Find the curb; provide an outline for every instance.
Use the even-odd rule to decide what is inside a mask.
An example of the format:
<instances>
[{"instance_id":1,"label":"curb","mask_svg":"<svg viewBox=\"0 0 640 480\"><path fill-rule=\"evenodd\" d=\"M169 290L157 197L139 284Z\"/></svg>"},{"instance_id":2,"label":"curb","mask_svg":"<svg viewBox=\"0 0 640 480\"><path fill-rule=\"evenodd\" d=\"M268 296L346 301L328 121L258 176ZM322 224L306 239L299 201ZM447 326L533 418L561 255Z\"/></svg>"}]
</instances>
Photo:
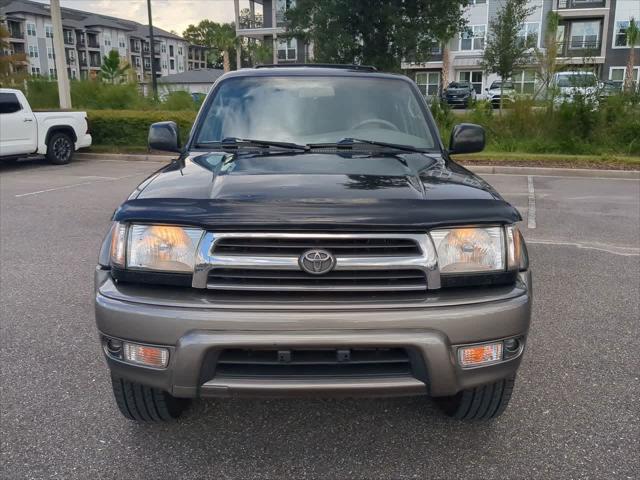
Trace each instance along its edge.
<instances>
[{"instance_id":1,"label":"curb","mask_svg":"<svg viewBox=\"0 0 640 480\"><path fill-rule=\"evenodd\" d=\"M463 165L467 169L477 174L498 174L515 175L548 176L580 177L587 178L608 178L631 179L640 179L640 171L634 170L611 170L535 167L498 166L468 165ZM176 157L172 155L144 154L90 153L83 153L77 152L74 157L81 160L107 160L130 161L143 161L168 162Z\"/></svg>"},{"instance_id":2,"label":"curb","mask_svg":"<svg viewBox=\"0 0 640 480\"><path fill-rule=\"evenodd\" d=\"M609 178L632 179L640 179L640 171L634 170L575 169L570 168L532 167L498 166L463 165L469 170L477 174L502 174L515 175L548 176L580 177L587 178Z\"/></svg>"}]
</instances>

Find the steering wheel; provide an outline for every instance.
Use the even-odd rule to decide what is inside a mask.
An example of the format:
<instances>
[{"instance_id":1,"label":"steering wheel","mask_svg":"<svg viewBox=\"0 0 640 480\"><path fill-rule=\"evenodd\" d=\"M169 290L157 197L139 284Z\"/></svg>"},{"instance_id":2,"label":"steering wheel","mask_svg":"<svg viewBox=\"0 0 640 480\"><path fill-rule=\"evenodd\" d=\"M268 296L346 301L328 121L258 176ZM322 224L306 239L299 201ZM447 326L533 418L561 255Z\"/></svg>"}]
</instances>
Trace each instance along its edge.
<instances>
[{"instance_id":1,"label":"steering wheel","mask_svg":"<svg viewBox=\"0 0 640 480\"><path fill-rule=\"evenodd\" d=\"M367 125L372 124L377 124L382 125L392 130L399 131L398 127L392 123L386 120L377 118L371 118L363 121L352 127L353 130L359 129Z\"/></svg>"}]
</instances>

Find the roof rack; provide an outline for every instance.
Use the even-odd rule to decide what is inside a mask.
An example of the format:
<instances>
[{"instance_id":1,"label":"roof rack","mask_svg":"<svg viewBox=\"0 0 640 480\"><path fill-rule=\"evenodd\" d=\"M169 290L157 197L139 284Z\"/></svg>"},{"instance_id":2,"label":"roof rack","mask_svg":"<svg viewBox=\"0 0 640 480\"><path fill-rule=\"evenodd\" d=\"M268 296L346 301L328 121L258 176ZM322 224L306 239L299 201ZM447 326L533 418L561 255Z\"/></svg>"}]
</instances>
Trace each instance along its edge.
<instances>
[{"instance_id":1,"label":"roof rack","mask_svg":"<svg viewBox=\"0 0 640 480\"><path fill-rule=\"evenodd\" d=\"M330 64L312 63L308 64L292 63L287 63L283 64L264 64L256 65L254 68L258 69L263 68L280 68L295 67L318 68L328 68L335 69L354 70L361 71L376 72L377 68L373 66L365 65L336 64Z\"/></svg>"}]
</instances>

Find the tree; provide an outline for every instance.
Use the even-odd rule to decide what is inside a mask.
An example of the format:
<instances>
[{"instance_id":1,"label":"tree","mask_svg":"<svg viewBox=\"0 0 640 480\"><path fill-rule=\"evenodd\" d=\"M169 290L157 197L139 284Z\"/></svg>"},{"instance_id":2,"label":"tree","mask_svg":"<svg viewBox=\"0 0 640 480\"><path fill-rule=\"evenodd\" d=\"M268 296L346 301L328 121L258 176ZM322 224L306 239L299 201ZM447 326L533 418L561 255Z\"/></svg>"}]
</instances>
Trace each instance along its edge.
<instances>
[{"instance_id":1,"label":"tree","mask_svg":"<svg viewBox=\"0 0 640 480\"><path fill-rule=\"evenodd\" d=\"M111 83L123 83L126 79L126 72L130 69L130 65L126 61L122 62L117 50L111 50L107 55L103 57L100 74L100 78L104 81Z\"/></svg>"},{"instance_id":2,"label":"tree","mask_svg":"<svg viewBox=\"0 0 640 480\"><path fill-rule=\"evenodd\" d=\"M213 57L216 61L212 62L217 67L222 66L226 72L232 69L232 61L235 62L234 55L238 45L235 32L235 26L232 24L221 24L208 20L203 20L196 25L189 25L183 34L184 38L191 43L209 48L212 52Z\"/></svg>"},{"instance_id":3,"label":"tree","mask_svg":"<svg viewBox=\"0 0 640 480\"><path fill-rule=\"evenodd\" d=\"M410 1L384 0L298 0L295 6L285 12L289 26L289 36L313 42L315 60L324 63L343 63L370 64L384 70L398 71L404 58L429 56L434 40L442 38L445 32L460 29L464 24L462 7L469 5L469 0L416 0Z\"/></svg>"},{"instance_id":4,"label":"tree","mask_svg":"<svg viewBox=\"0 0 640 480\"><path fill-rule=\"evenodd\" d=\"M26 55L23 53L16 53L11 50L11 46L8 40L10 37L10 31L0 22L0 86L12 86L24 80L27 76L26 67Z\"/></svg>"},{"instance_id":5,"label":"tree","mask_svg":"<svg viewBox=\"0 0 640 480\"><path fill-rule=\"evenodd\" d=\"M626 35L627 43L630 48L625 77L625 90L628 92L632 92L634 88L633 74L635 61L635 47L640 44L640 26L636 20L632 17L626 30ZM640 74L638 79L640 83Z\"/></svg>"},{"instance_id":6,"label":"tree","mask_svg":"<svg viewBox=\"0 0 640 480\"><path fill-rule=\"evenodd\" d=\"M536 59L538 77L540 82L540 86L533 96L536 97L543 89L547 98L551 92L551 106L553 103L555 93L552 87L553 78L558 69L558 56L560 45L561 44L558 38L558 29L560 21L560 17L558 13L552 11L547 14L544 41L544 49L535 49L534 55Z\"/></svg>"},{"instance_id":7,"label":"tree","mask_svg":"<svg viewBox=\"0 0 640 480\"><path fill-rule=\"evenodd\" d=\"M532 13L533 9L527 7L527 0L505 0L503 7L498 13L495 19L489 23L489 31L481 64L486 72L495 73L501 77L501 92L500 109L502 113L503 103L503 91L504 81L510 79L517 68L531 63L531 50L533 46L530 38L522 38L520 32L528 16Z\"/></svg>"}]
</instances>

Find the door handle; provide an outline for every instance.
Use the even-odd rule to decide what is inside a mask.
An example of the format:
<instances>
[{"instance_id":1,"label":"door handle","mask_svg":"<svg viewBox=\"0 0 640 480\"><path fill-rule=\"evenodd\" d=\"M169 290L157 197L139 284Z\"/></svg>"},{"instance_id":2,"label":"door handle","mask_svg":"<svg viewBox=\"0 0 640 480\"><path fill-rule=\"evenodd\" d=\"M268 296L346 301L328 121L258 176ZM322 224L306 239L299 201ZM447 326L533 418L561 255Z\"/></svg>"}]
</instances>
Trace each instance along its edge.
<instances>
[{"instance_id":1,"label":"door handle","mask_svg":"<svg viewBox=\"0 0 640 480\"><path fill-rule=\"evenodd\" d=\"M24 121L25 122L33 122L33 119L29 118L25 118Z\"/></svg>"}]
</instances>

